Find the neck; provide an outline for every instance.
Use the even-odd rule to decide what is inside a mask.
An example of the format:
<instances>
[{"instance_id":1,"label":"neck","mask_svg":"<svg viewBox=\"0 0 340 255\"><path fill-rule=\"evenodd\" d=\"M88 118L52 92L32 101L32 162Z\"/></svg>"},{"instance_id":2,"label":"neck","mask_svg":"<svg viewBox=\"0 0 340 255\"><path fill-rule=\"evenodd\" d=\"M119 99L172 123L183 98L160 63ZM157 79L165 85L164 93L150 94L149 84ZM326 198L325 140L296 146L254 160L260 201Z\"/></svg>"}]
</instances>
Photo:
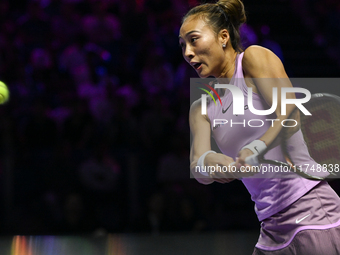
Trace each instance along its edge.
<instances>
[{"instance_id":1,"label":"neck","mask_svg":"<svg viewBox=\"0 0 340 255\"><path fill-rule=\"evenodd\" d=\"M237 52L231 50L229 54L226 54L226 62L220 76L217 78L226 78L231 79L234 73L235 69L235 59L236 61Z\"/></svg>"}]
</instances>

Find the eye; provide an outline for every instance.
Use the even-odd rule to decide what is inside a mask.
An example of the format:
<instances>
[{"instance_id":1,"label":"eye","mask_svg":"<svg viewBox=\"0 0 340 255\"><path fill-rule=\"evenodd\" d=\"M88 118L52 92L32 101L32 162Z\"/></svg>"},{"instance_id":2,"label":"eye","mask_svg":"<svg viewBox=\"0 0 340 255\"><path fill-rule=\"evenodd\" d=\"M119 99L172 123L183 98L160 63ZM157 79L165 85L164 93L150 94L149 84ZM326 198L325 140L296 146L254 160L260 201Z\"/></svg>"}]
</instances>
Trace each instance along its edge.
<instances>
[{"instance_id":1,"label":"eye","mask_svg":"<svg viewBox=\"0 0 340 255\"><path fill-rule=\"evenodd\" d=\"M195 41L199 38L194 37L192 38L191 39L191 43L195 43Z\"/></svg>"},{"instance_id":2,"label":"eye","mask_svg":"<svg viewBox=\"0 0 340 255\"><path fill-rule=\"evenodd\" d=\"M184 47L184 43L180 42L182 43L179 43L179 47L182 48Z\"/></svg>"}]
</instances>

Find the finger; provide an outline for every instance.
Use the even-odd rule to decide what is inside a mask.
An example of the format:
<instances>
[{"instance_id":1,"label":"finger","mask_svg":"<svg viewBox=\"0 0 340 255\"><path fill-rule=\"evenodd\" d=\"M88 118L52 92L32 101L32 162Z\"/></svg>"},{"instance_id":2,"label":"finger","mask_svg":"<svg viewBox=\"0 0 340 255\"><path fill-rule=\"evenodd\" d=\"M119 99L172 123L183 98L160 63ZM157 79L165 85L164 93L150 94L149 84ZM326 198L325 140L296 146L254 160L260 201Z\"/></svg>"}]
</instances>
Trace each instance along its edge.
<instances>
[{"instance_id":1,"label":"finger","mask_svg":"<svg viewBox=\"0 0 340 255\"><path fill-rule=\"evenodd\" d=\"M242 164L241 165L239 157L236 157L236 159L235 163L236 169L240 169L240 168Z\"/></svg>"},{"instance_id":2,"label":"finger","mask_svg":"<svg viewBox=\"0 0 340 255\"><path fill-rule=\"evenodd\" d=\"M233 179L234 177L231 173L227 172L215 172L211 175L214 180L224 180L224 181L228 179Z\"/></svg>"},{"instance_id":3,"label":"finger","mask_svg":"<svg viewBox=\"0 0 340 255\"><path fill-rule=\"evenodd\" d=\"M212 179L215 181L219 183L223 183L222 184L231 182L232 181L236 179L228 178L219 178L217 179Z\"/></svg>"},{"instance_id":4,"label":"finger","mask_svg":"<svg viewBox=\"0 0 340 255\"><path fill-rule=\"evenodd\" d=\"M245 153L241 153L238 159L239 160L239 164L243 166L245 165L245 161L246 157Z\"/></svg>"},{"instance_id":5,"label":"finger","mask_svg":"<svg viewBox=\"0 0 340 255\"><path fill-rule=\"evenodd\" d=\"M214 168L213 167L209 173L209 174L212 179L233 179L236 177L233 175L233 171L230 170L235 170L235 168L232 168L232 165L236 163L235 162L231 162L232 158L229 159L223 164L216 164Z\"/></svg>"},{"instance_id":6,"label":"finger","mask_svg":"<svg viewBox=\"0 0 340 255\"><path fill-rule=\"evenodd\" d=\"M245 150L241 150L238 155L239 162L241 165L245 165L246 158L254 154L253 153L253 152L248 149L243 149Z\"/></svg>"},{"instance_id":7,"label":"finger","mask_svg":"<svg viewBox=\"0 0 340 255\"><path fill-rule=\"evenodd\" d=\"M213 180L218 183L224 184L225 182L223 179L219 178L214 178Z\"/></svg>"}]
</instances>

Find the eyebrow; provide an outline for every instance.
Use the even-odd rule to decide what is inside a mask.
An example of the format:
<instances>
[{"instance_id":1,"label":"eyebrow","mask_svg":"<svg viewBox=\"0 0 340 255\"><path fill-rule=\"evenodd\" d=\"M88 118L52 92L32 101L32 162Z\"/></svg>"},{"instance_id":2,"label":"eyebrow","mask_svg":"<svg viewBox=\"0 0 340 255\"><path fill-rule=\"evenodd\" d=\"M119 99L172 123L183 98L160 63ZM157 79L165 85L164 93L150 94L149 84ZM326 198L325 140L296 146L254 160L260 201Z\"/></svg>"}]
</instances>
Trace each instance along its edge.
<instances>
[{"instance_id":1,"label":"eyebrow","mask_svg":"<svg viewBox=\"0 0 340 255\"><path fill-rule=\"evenodd\" d=\"M201 32L197 30L193 30L189 32L184 36L186 37L190 34L196 32ZM179 34L179 38L183 38L180 36Z\"/></svg>"}]
</instances>

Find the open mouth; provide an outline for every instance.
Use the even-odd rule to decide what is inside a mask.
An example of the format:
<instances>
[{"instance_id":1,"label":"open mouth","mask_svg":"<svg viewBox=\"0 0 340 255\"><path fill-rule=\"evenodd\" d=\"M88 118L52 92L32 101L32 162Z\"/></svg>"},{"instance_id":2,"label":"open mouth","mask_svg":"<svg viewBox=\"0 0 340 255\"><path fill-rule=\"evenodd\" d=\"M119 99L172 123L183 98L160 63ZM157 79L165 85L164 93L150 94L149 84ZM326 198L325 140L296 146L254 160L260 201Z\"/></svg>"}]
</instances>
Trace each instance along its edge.
<instances>
[{"instance_id":1,"label":"open mouth","mask_svg":"<svg viewBox=\"0 0 340 255\"><path fill-rule=\"evenodd\" d=\"M197 63L193 64L193 67L197 70L201 67L202 63Z\"/></svg>"}]
</instances>

